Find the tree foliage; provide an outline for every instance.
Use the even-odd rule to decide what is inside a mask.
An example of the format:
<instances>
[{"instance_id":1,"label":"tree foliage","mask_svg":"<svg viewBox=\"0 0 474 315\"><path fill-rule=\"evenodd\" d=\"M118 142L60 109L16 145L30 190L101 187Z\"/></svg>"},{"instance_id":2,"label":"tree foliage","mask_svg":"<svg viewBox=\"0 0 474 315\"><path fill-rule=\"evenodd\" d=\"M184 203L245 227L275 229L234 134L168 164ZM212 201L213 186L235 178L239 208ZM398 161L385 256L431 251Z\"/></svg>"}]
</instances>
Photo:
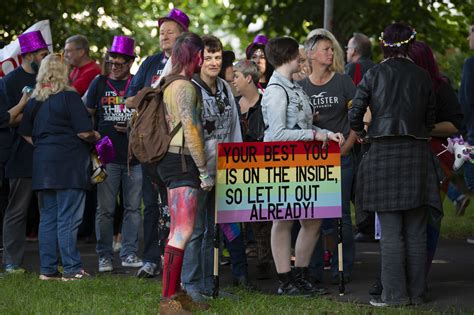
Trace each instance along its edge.
<instances>
[{"instance_id":1,"label":"tree foliage","mask_svg":"<svg viewBox=\"0 0 474 315\"><path fill-rule=\"evenodd\" d=\"M53 41L57 50L63 47L65 39L74 34L85 34L90 40L97 58L109 46L113 35L124 34L136 38L139 56L145 56L158 51L157 19L167 13L172 6L182 9L189 15L192 22L191 30L203 34L212 33L224 38L224 42L229 42L230 36L240 39L241 52L257 33L264 33L270 36L291 35L302 42L309 30L323 26L324 0L264 0L260 1L242 0L155 1L151 0L138 1L126 0L64 0L60 1L44 0L14 0L2 5L0 19L0 39L8 43L18 34L38 20L49 19L52 27ZM354 32L362 32L373 38L376 45L381 31L390 23L396 21L405 21L417 29L419 39L426 41L442 59L446 52L458 54L466 54L468 50L466 38L469 24L474 23L474 0L451 0L447 1L419 0L360 0L356 1L335 1L333 25L333 32L343 46ZM262 29L248 28L252 23L260 24Z\"/></svg>"}]
</instances>

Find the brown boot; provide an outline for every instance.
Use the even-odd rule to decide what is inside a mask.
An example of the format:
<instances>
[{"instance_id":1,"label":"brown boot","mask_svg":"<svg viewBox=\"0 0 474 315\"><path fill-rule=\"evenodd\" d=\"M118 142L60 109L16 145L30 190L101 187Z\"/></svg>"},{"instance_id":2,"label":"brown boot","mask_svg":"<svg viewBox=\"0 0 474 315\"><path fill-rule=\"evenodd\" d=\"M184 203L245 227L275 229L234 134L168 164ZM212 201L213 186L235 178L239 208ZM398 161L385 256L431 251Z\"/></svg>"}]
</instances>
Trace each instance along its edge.
<instances>
[{"instance_id":1,"label":"brown boot","mask_svg":"<svg viewBox=\"0 0 474 315\"><path fill-rule=\"evenodd\" d=\"M185 310L193 312L203 310L207 310L210 308L210 304L206 303L199 302L195 302L185 291L181 291L174 296L173 299L180 302L182 306Z\"/></svg>"},{"instance_id":2,"label":"brown boot","mask_svg":"<svg viewBox=\"0 0 474 315\"><path fill-rule=\"evenodd\" d=\"M192 313L184 309L183 305L180 302L173 298L163 298L160 300L159 313L159 314L164 315L191 315Z\"/></svg>"}]
</instances>

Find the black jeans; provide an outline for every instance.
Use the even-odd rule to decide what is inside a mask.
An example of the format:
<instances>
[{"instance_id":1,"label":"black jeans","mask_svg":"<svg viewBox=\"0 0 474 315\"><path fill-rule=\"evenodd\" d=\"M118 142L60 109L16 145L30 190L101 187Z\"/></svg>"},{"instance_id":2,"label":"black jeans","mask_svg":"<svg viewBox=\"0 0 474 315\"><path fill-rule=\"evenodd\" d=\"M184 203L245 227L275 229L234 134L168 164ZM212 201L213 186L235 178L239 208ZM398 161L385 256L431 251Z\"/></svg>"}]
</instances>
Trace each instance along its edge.
<instances>
[{"instance_id":1,"label":"black jeans","mask_svg":"<svg viewBox=\"0 0 474 315\"><path fill-rule=\"evenodd\" d=\"M161 251L159 245L159 224L160 214L158 202L158 194L160 194L162 205L167 205L167 191L165 185L154 185L153 183L158 179L156 171L155 166L151 165L142 164L142 192L144 207L144 213L143 226L144 240L143 261L157 264L159 265L161 261Z\"/></svg>"},{"instance_id":2,"label":"black jeans","mask_svg":"<svg viewBox=\"0 0 474 315\"><path fill-rule=\"evenodd\" d=\"M0 247L4 248L3 247L3 218L5 211L6 208L8 204L9 184L8 179L4 179L0 181ZM4 167L2 166L0 165L0 167Z\"/></svg>"}]
</instances>

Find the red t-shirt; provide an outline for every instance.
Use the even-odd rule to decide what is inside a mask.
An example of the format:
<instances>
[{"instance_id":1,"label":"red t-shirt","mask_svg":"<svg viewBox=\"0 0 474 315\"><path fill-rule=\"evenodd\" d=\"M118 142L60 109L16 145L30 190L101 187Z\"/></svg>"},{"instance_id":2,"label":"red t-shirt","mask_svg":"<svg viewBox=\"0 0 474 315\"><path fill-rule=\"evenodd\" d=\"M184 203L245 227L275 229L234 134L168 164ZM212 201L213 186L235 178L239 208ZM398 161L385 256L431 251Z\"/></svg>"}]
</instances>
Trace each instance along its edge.
<instances>
[{"instance_id":1,"label":"red t-shirt","mask_svg":"<svg viewBox=\"0 0 474 315\"><path fill-rule=\"evenodd\" d=\"M86 92L92 80L99 74L101 74L101 69L99 65L93 60L91 62L81 67L75 67L69 75L69 79L70 83L77 91L82 97Z\"/></svg>"}]
</instances>

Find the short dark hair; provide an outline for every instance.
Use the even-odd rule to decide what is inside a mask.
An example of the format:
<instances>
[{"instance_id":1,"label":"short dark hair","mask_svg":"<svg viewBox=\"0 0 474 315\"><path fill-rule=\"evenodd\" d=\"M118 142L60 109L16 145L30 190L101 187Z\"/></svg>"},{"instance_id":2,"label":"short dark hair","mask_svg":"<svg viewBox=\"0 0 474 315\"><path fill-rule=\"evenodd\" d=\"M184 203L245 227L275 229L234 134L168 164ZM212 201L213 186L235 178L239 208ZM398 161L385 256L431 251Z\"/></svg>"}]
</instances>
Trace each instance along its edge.
<instances>
[{"instance_id":1,"label":"short dark hair","mask_svg":"<svg viewBox=\"0 0 474 315\"><path fill-rule=\"evenodd\" d=\"M293 60L299 56L299 44L294 38L290 37L277 37L269 41L265 48L265 54L268 60L275 68L280 66L292 60Z\"/></svg>"},{"instance_id":2,"label":"short dark hair","mask_svg":"<svg viewBox=\"0 0 474 315\"><path fill-rule=\"evenodd\" d=\"M128 55L116 53L110 52L108 53L109 57L114 58L122 58L126 61L124 62L128 62L135 59L134 57Z\"/></svg>"},{"instance_id":3,"label":"short dark hair","mask_svg":"<svg viewBox=\"0 0 474 315\"><path fill-rule=\"evenodd\" d=\"M370 58L372 54L372 45L369 38L364 34L360 33L354 33L352 38L353 40L354 45L354 49L361 57L366 58Z\"/></svg>"},{"instance_id":4,"label":"short dark hair","mask_svg":"<svg viewBox=\"0 0 474 315\"><path fill-rule=\"evenodd\" d=\"M415 34L416 34L412 28L406 24L397 22L390 25L385 28L381 40L380 44L383 52L384 58L396 57L400 55L407 56L410 49L410 45L415 39Z\"/></svg>"},{"instance_id":5,"label":"short dark hair","mask_svg":"<svg viewBox=\"0 0 474 315\"><path fill-rule=\"evenodd\" d=\"M223 51L223 46L220 40L216 37L212 35L206 35L202 37L202 38L204 45L210 53L214 53L219 51Z\"/></svg>"}]
</instances>

